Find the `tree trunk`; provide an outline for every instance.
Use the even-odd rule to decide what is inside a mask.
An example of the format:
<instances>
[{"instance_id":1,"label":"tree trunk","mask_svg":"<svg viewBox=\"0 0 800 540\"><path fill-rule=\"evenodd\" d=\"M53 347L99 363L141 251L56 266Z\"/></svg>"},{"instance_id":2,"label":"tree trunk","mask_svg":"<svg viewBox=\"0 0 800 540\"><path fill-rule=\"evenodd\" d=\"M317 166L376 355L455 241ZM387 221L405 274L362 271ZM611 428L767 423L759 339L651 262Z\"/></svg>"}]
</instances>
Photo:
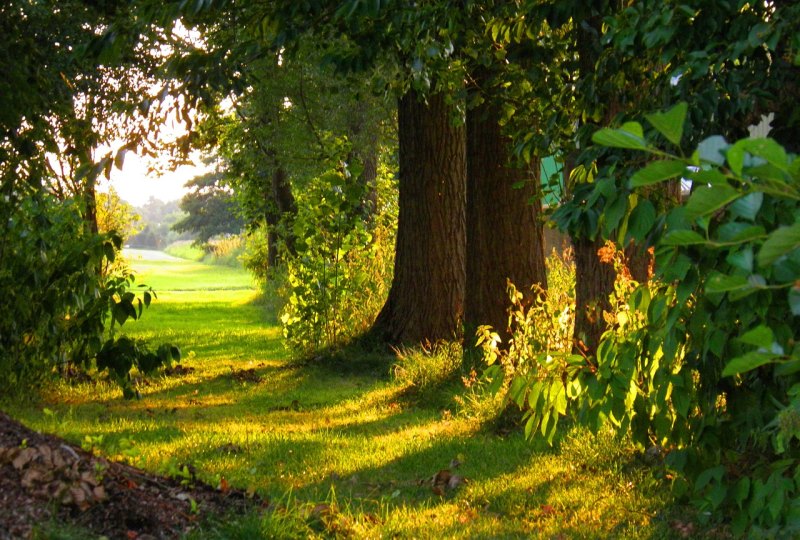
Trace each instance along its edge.
<instances>
[{"instance_id":1,"label":"tree trunk","mask_svg":"<svg viewBox=\"0 0 800 540\"><path fill-rule=\"evenodd\" d=\"M539 162L537 158L528 170L509 166L510 142L502 133L498 123L499 113L495 106L485 102L467 112L467 245L465 321L468 328L486 324L491 325L506 341L508 337L508 307L507 280L511 281L526 297L527 303L532 301L531 288L535 283L546 289L546 273L543 243L543 225L539 218L541 211L541 201L539 195ZM514 189L514 183L525 183L521 189Z\"/></svg>"},{"instance_id":2,"label":"tree trunk","mask_svg":"<svg viewBox=\"0 0 800 540\"><path fill-rule=\"evenodd\" d=\"M595 240L590 240L586 238L573 238L576 275L576 314L573 346L576 352L589 355L595 353L601 336L605 329L605 322L603 318L603 310L610 310L609 296L614 289L615 272L612 264L601 262L597 252L605 244L599 234Z\"/></svg>"},{"instance_id":3,"label":"tree trunk","mask_svg":"<svg viewBox=\"0 0 800 540\"><path fill-rule=\"evenodd\" d=\"M283 241L288 253L295 254L293 229L292 223L297 213L296 203L286 171L277 163L272 171L270 189L267 202L267 211L265 217L268 228L268 265L273 268L280 262L279 253L279 230L283 228Z\"/></svg>"},{"instance_id":4,"label":"tree trunk","mask_svg":"<svg viewBox=\"0 0 800 540\"><path fill-rule=\"evenodd\" d=\"M440 94L430 96L426 105L413 89L400 99L398 112L399 126L399 216L393 281L387 301L373 325L373 335L390 344L431 342L456 338L460 336L465 288L465 178L466 172L465 129L452 125L449 108Z\"/></svg>"},{"instance_id":5,"label":"tree trunk","mask_svg":"<svg viewBox=\"0 0 800 540\"><path fill-rule=\"evenodd\" d=\"M84 182L83 192L84 204L84 218L86 226L86 230L93 235L97 235L99 231L97 212L96 185L96 180L93 175L88 175Z\"/></svg>"}]
</instances>

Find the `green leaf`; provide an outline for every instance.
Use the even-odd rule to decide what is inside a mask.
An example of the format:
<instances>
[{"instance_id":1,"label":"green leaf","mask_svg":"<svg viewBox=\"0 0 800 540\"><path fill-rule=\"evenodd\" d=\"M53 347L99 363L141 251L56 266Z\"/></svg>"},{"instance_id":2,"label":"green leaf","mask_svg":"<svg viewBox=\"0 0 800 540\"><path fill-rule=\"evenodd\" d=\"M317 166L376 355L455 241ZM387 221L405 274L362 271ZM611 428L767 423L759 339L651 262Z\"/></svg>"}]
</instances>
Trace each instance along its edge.
<instances>
[{"instance_id":1,"label":"green leaf","mask_svg":"<svg viewBox=\"0 0 800 540\"><path fill-rule=\"evenodd\" d=\"M749 494L750 490L750 477L744 476L739 480L734 488L733 493L733 497L734 501L738 506L741 510L743 503L746 499Z\"/></svg>"},{"instance_id":2,"label":"green leaf","mask_svg":"<svg viewBox=\"0 0 800 540\"><path fill-rule=\"evenodd\" d=\"M659 112L646 115L646 119L650 122L650 124L670 141L678 147L682 138L684 124L688 108L687 102L681 102L665 112Z\"/></svg>"},{"instance_id":3,"label":"green leaf","mask_svg":"<svg viewBox=\"0 0 800 540\"><path fill-rule=\"evenodd\" d=\"M781 171L788 172L789 168L789 160L785 150L781 145L771 138L757 138L753 139L744 139L744 148L752 155L763 159Z\"/></svg>"},{"instance_id":4,"label":"green leaf","mask_svg":"<svg viewBox=\"0 0 800 540\"><path fill-rule=\"evenodd\" d=\"M696 232L691 230L679 230L675 231L672 231L665 235L661 242L662 245L671 246L680 246L702 244L707 243L706 239Z\"/></svg>"},{"instance_id":5,"label":"green leaf","mask_svg":"<svg viewBox=\"0 0 800 540\"><path fill-rule=\"evenodd\" d=\"M651 163L633 175L630 180L631 187L639 187L654 184L680 176L685 172L686 166L684 162L679 160L659 160Z\"/></svg>"},{"instance_id":6,"label":"green leaf","mask_svg":"<svg viewBox=\"0 0 800 540\"><path fill-rule=\"evenodd\" d=\"M752 274L754 262L754 257L752 247L748 246L741 250L733 253L732 253L726 257L726 262L743 271Z\"/></svg>"},{"instance_id":7,"label":"green leaf","mask_svg":"<svg viewBox=\"0 0 800 540\"><path fill-rule=\"evenodd\" d=\"M708 278L705 285L705 291L709 294L720 293L742 289L750 286L748 279L742 276L731 276L723 274L717 272Z\"/></svg>"},{"instance_id":8,"label":"green leaf","mask_svg":"<svg viewBox=\"0 0 800 540\"><path fill-rule=\"evenodd\" d=\"M654 205L648 200L640 200L631 213L628 222L628 234L637 241L641 242L650 231L655 223L656 217L656 210Z\"/></svg>"},{"instance_id":9,"label":"green leaf","mask_svg":"<svg viewBox=\"0 0 800 540\"><path fill-rule=\"evenodd\" d=\"M619 196L606 207L603 213L605 220L606 233L609 233L618 227L627 210L628 205L627 197Z\"/></svg>"},{"instance_id":10,"label":"green leaf","mask_svg":"<svg viewBox=\"0 0 800 540\"><path fill-rule=\"evenodd\" d=\"M758 263L761 267L769 266L782 257L800 246L800 221L793 225L779 228L771 233L760 249L757 257Z\"/></svg>"},{"instance_id":11,"label":"green leaf","mask_svg":"<svg viewBox=\"0 0 800 540\"><path fill-rule=\"evenodd\" d=\"M750 330L738 338L740 342L769 350L775 340L773 331L768 327L764 325L760 325Z\"/></svg>"},{"instance_id":12,"label":"green leaf","mask_svg":"<svg viewBox=\"0 0 800 540\"><path fill-rule=\"evenodd\" d=\"M648 148L643 135L643 131L641 125L635 122L630 122L617 129L605 128L599 130L592 135L592 141L597 144L609 147L620 148L637 149L642 150Z\"/></svg>"},{"instance_id":13,"label":"green leaf","mask_svg":"<svg viewBox=\"0 0 800 540\"><path fill-rule=\"evenodd\" d=\"M709 169L707 170L701 170L693 172L687 172L686 177L691 180L693 184L702 185L708 184L713 185L721 184L723 185L727 185L727 177L717 169Z\"/></svg>"},{"instance_id":14,"label":"green leaf","mask_svg":"<svg viewBox=\"0 0 800 540\"><path fill-rule=\"evenodd\" d=\"M716 211L740 197L739 191L727 185L714 185L710 186L701 186L696 188L686 205L686 213L691 219L708 215Z\"/></svg>"},{"instance_id":15,"label":"green leaf","mask_svg":"<svg viewBox=\"0 0 800 540\"><path fill-rule=\"evenodd\" d=\"M781 356L771 353L756 351L752 351L741 356L734 358L727 364L722 373L723 378L750 371L759 367L773 362Z\"/></svg>"}]
</instances>

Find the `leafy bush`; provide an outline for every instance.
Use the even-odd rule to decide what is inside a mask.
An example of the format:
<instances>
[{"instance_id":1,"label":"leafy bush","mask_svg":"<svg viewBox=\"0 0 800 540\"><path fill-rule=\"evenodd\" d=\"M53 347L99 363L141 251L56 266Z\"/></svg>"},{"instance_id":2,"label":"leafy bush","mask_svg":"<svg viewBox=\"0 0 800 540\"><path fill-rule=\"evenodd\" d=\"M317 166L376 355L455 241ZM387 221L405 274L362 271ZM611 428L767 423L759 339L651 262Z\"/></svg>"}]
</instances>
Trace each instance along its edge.
<instances>
[{"instance_id":1,"label":"leafy bush","mask_svg":"<svg viewBox=\"0 0 800 540\"><path fill-rule=\"evenodd\" d=\"M18 196L0 198L0 217L5 225L0 234L0 258L3 262L0 272L0 293L4 299L0 306L0 390L4 394L37 384L57 370L66 371L69 365L87 366L102 347L104 331L110 315L111 325L124 323L129 318L138 318L144 305L149 304L151 292L145 291L140 299L130 289L134 277L126 273L107 275L100 271L114 261L122 240L115 234L94 235L88 232L78 205L71 201L59 201L47 194L32 193Z\"/></svg>"},{"instance_id":2,"label":"leafy bush","mask_svg":"<svg viewBox=\"0 0 800 540\"><path fill-rule=\"evenodd\" d=\"M604 129L594 135L596 144L648 152L655 160L631 176L630 183L634 191L674 178L690 178L694 187L687 202L652 219L644 234L655 241L656 280L631 289L617 288L624 295L598 348L596 359L566 355L560 363L539 361L534 371L513 377L508 394L528 406L530 420L552 439L557 417L571 406L582 422L597 430L610 425L620 434L629 433L640 449L654 445L666 454L665 465L677 496L689 496L705 516L730 516L736 534L794 537L800 530L800 323L800 161L771 139L743 139L731 145L721 137L708 138L688 157L667 153L647 143L640 124L631 122L616 130ZM678 147L686 114L685 103L667 112L647 116L655 131Z\"/></svg>"},{"instance_id":3,"label":"leafy bush","mask_svg":"<svg viewBox=\"0 0 800 540\"><path fill-rule=\"evenodd\" d=\"M324 348L336 348L367 329L385 300L389 285L393 240L393 229L381 221L370 225L364 219L361 207L364 196L364 186L353 179L349 172L335 170L309 184L294 222L297 256L289 259L287 265L287 298L280 317L287 344L293 352L306 355Z\"/></svg>"},{"instance_id":4,"label":"leafy bush","mask_svg":"<svg viewBox=\"0 0 800 540\"><path fill-rule=\"evenodd\" d=\"M173 361L180 361L181 353L177 346L166 344L160 345L156 351L152 351L144 340L135 340L124 336L115 340L110 338L103 346L96 356L97 367L98 371L108 370L110 375L120 386L126 399L130 399L137 396L137 392L132 386L130 373L135 367L140 373L149 374L161 367L170 367Z\"/></svg>"},{"instance_id":5,"label":"leafy bush","mask_svg":"<svg viewBox=\"0 0 800 540\"><path fill-rule=\"evenodd\" d=\"M551 442L556 432L558 416L566 413L566 388L550 390L553 381L560 381L582 361L582 357L572 354L572 338L575 321L575 278L571 250L566 250L561 258L554 251L547 261L549 288L545 290L538 288L530 306L526 307L523 296L511 282L508 286L510 301L509 317L511 336L506 346L500 343L500 337L487 326L479 327L477 345L484 351L484 356L491 366L485 373L485 379L492 381L488 387L497 393L506 384L505 401L514 403L526 411L524 418L526 435L530 436L538 426Z\"/></svg>"}]
</instances>

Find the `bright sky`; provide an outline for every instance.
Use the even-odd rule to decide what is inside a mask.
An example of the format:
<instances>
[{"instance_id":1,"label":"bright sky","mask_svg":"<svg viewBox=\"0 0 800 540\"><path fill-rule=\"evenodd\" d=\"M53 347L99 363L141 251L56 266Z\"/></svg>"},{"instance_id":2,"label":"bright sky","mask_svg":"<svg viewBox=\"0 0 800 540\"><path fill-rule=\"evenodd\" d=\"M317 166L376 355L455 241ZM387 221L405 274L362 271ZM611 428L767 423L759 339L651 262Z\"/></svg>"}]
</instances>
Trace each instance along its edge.
<instances>
[{"instance_id":1,"label":"bright sky","mask_svg":"<svg viewBox=\"0 0 800 540\"><path fill-rule=\"evenodd\" d=\"M193 178L209 171L212 167L202 163L199 154L192 155L194 166L185 165L178 168L174 171L166 172L159 176L155 173L148 173L147 160L140 157L132 152L128 152L125 157L122 171L114 168L111 174L110 185L114 187L120 197L134 206L139 206L144 204L152 197L166 202L179 199L187 192L183 185ZM104 179L100 183L99 190L106 191L110 181Z\"/></svg>"}]
</instances>

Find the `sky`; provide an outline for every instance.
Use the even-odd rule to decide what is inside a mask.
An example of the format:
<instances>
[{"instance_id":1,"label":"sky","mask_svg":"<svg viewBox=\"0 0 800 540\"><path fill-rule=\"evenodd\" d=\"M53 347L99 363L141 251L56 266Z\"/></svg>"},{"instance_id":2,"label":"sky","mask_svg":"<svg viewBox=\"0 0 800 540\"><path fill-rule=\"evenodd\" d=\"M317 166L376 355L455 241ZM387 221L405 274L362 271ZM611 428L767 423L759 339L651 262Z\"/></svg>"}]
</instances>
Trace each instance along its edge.
<instances>
[{"instance_id":1,"label":"sky","mask_svg":"<svg viewBox=\"0 0 800 540\"><path fill-rule=\"evenodd\" d=\"M113 187L121 198L135 207L143 205L152 197L166 202L179 199L187 192L183 185L193 178L209 171L211 167L202 163L199 155L193 155L194 166L184 165L174 171L166 172L160 176L155 173L148 173L148 161L129 151L125 157L122 170L114 168L111 174L110 182L104 179L100 182L99 189L106 192L109 185Z\"/></svg>"}]
</instances>

